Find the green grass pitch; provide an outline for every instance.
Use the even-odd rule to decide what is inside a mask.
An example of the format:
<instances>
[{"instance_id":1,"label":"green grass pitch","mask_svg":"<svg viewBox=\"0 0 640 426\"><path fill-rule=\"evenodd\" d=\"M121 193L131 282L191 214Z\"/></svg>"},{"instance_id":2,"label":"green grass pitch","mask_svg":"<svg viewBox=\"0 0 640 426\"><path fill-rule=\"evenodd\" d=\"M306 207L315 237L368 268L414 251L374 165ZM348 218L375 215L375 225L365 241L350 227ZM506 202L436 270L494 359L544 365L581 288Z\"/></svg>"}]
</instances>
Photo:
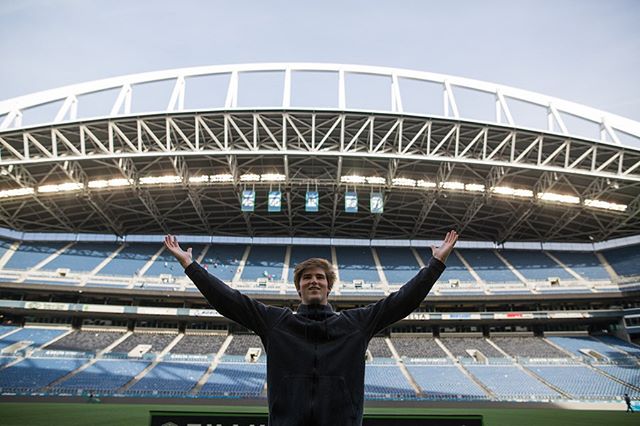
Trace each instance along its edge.
<instances>
[{"instance_id":1,"label":"green grass pitch","mask_svg":"<svg viewBox=\"0 0 640 426\"><path fill-rule=\"evenodd\" d=\"M190 405L93 403L84 403L2 402L0 406L0 426L23 426L27 425L42 426L63 425L67 426L94 425L115 425L119 426L132 425L148 425L150 410L175 411L222 411L226 410L252 412L265 412L263 407L253 407ZM366 408L365 413L391 413L395 412L433 414L479 414L484 416L484 426L565 426L638 425L640 421L640 414L627 414L622 410L623 402L619 411L570 410L525 408L519 409L487 408L476 409L458 408L452 409L390 408Z\"/></svg>"}]
</instances>

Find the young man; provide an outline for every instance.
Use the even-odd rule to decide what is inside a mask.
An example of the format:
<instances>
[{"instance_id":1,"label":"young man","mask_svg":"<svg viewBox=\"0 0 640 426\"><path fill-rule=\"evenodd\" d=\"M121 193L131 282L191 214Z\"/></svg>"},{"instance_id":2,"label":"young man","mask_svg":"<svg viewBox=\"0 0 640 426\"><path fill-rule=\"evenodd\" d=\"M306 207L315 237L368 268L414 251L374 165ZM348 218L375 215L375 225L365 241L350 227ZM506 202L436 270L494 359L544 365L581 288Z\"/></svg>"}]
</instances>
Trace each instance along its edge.
<instances>
[{"instance_id":1,"label":"young man","mask_svg":"<svg viewBox=\"0 0 640 426\"><path fill-rule=\"evenodd\" d=\"M323 259L313 258L299 264L294 271L294 280L301 302L294 314L291 309L265 305L226 285L192 260L191 247L186 252L180 248L175 236L167 235L164 241L167 248L179 261L187 274L212 306L222 315L254 331L261 339L267 354L267 370L269 426L358 426L362 424L364 393L365 354L370 340L376 333L407 316L420 305L445 268L444 264L459 237L455 231L449 231L440 247L432 247L432 256L425 267L397 291L373 304L361 308L349 309L336 313L327 300L337 277L329 262Z\"/></svg>"}]
</instances>

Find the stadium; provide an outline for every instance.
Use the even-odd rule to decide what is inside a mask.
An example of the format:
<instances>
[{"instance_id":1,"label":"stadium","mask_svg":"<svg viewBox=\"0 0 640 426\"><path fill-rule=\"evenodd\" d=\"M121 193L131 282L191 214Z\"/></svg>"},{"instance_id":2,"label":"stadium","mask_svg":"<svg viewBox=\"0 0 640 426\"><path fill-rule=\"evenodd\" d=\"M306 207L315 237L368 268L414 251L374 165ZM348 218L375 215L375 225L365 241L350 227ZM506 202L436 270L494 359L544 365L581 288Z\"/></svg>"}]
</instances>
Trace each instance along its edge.
<instances>
[{"instance_id":1,"label":"stadium","mask_svg":"<svg viewBox=\"0 0 640 426\"><path fill-rule=\"evenodd\" d=\"M430 259L430 249L451 228L462 234L442 276L418 310L373 338L366 353L365 413L456 412L483 414L487 425L536 423L532 413L554 412L558 421L600 424L622 413L553 410L569 407L623 410L623 395L640 398L640 123L577 103L498 84L408 69L324 63L266 63L174 69L77 84L0 102L0 400L4 403L29 401L44 425L54 409L80 414L88 401L102 401L90 407L118 424L147 423L149 407L214 406L246 412L264 412L266 401L266 351L258 337L211 308L162 244L163 234L178 234L181 244L193 248L194 258L228 285L265 303L295 309L299 301L293 282L294 265L312 256L331 260L339 280L329 299L336 311L370 304L398 290ZM19 419L20 405L5 405L4 411ZM270 95L256 101L255 92Z\"/></svg>"}]
</instances>

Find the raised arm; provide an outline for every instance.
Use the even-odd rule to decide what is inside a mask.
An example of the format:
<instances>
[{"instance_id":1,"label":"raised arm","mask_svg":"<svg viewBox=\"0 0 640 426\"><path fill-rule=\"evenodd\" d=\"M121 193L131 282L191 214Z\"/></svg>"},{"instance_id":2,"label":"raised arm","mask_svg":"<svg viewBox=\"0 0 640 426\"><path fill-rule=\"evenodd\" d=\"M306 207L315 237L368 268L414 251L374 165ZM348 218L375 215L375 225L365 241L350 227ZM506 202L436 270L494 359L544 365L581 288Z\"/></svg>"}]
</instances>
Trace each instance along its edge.
<instances>
[{"instance_id":1,"label":"raised arm","mask_svg":"<svg viewBox=\"0 0 640 426\"><path fill-rule=\"evenodd\" d=\"M190 246L185 252L179 245L177 239L174 235L167 235L164 239L165 247L180 263L188 276L207 300L211 306L224 316L252 330L260 336L266 335L267 331L281 312L279 308L268 306L247 296L239 291L231 288L218 278L209 273L192 258L192 250Z\"/></svg>"},{"instance_id":2,"label":"raised arm","mask_svg":"<svg viewBox=\"0 0 640 426\"><path fill-rule=\"evenodd\" d=\"M397 291L375 303L365 307L343 311L349 315L362 326L363 331L371 339L377 332L394 323L404 318L416 309L425 298L445 268L445 263L447 258L453 250L459 235L453 230L448 232L442 244L438 247L432 246L432 256L425 267L420 270L414 277Z\"/></svg>"}]
</instances>

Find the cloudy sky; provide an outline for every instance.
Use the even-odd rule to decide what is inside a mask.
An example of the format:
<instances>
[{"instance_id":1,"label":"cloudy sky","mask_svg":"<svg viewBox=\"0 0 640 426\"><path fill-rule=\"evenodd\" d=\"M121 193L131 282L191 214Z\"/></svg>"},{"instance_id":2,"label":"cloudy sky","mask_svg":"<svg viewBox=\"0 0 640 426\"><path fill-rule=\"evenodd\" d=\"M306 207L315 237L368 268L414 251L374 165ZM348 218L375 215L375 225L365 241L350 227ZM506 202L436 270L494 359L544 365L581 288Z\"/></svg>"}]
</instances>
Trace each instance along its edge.
<instances>
[{"instance_id":1,"label":"cloudy sky","mask_svg":"<svg viewBox=\"0 0 640 426\"><path fill-rule=\"evenodd\" d=\"M440 1L303 1L103 0L0 0L0 100L68 84L126 74L189 66L254 62L283 62L290 61L352 63L407 68L455 75L503 84L567 99L635 119L640 119L640 0Z\"/></svg>"}]
</instances>

